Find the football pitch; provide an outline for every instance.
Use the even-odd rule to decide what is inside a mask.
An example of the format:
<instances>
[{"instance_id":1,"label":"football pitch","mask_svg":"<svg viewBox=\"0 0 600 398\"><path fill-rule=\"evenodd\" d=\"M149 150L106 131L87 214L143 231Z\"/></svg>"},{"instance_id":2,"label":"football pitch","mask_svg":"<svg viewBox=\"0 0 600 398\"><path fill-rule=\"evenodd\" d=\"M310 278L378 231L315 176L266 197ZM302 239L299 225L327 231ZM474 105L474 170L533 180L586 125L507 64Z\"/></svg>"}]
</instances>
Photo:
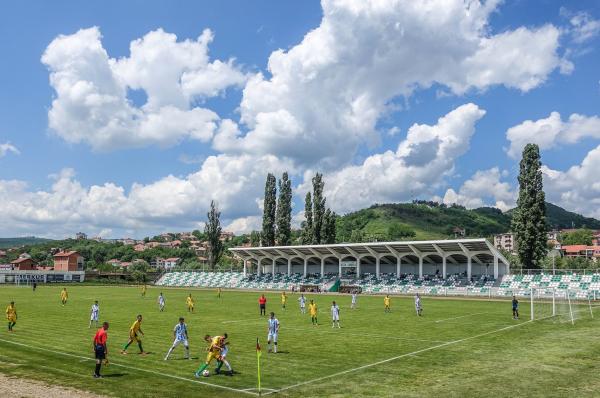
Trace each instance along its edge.
<instances>
[{"instance_id":1,"label":"football pitch","mask_svg":"<svg viewBox=\"0 0 600 398\"><path fill-rule=\"evenodd\" d=\"M276 397L421 397L425 396L488 397L524 396L533 397L563 396L572 397L598 396L600 363L600 310L594 319L583 315L574 325L552 318L529 322L529 302L521 302L521 320L512 320L510 301L483 301L423 297L424 316L417 318L411 297L392 297L392 313L383 313L383 296L358 296L358 309L350 310L350 296L344 295L308 294L319 306L319 326L312 326L309 315L300 313L296 295L289 294L287 309L282 311L279 292L267 293L267 312L274 311L281 324L279 336L279 354L266 353L267 318L259 316L257 292L224 291L220 300L214 290L149 288L144 299L139 287L69 286L69 302L61 307L58 285L41 285L35 293L29 287L0 287L0 302L4 307L14 299L19 317L13 333L7 333L5 322L0 333L0 373L88 391L103 395L123 397L190 397L194 396L249 397L258 395L257 380L256 337L264 348L261 358L262 395ZM194 372L206 356L204 334L216 335L228 332L230 343L229 360L235 371L233 376L215 375L213 362L210 377L194 378ZM100 301L100 320L110 322L108 343L110 365L102 369L104 379L93 379L92 339L97 328L88 328L90 307L94 300ZM162 360L172 341L172 330L179 316L184 316L189 329L192 360L183 359L183 347L176 348L169 361ZM145 356L137 355L138 347L133 343L126 356L119 353L127 339L129 328L138 313L143 315L144 349L150 353ZM333 299L340 304L341 329L332 329L329 310ZM185 298L191 291L196 303L196 313L187 313ZM156 301L161 290L166 298L165 312L159 312Z\"/></svg>"}]
</instances>

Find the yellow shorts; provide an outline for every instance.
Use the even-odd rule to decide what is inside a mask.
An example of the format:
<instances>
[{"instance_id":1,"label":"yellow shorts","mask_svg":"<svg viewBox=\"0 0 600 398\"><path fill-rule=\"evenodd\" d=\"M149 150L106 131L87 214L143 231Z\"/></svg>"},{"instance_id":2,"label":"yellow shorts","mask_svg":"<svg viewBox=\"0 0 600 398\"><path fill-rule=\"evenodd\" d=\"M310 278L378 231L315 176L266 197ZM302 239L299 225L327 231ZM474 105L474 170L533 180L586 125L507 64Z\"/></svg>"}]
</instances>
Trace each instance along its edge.
<instances>
[{"instance_id":1,"label":"yellow shorts","mask_svg":"<svg viewBox=\"0 0 600 398\"><path fill-rule=\"evenodd\" d=\"M11 316L7 317L8 322L16 322L17 319L16 316Z\"/></svg>"},{"instance_id":2,"label":"yellow shorts","mask_svg":"<svg viewBox=\"0 0 600 398\"><path fill-rule=\"evenodd\" d=\"M206 359L206 363L210 363L213 359L215 359L219 360L220 356L220 352L210 351L207 355Z\"/></svg>"},{"instance_id":3,"label":"yellow shorts","mask_svg":"<svg viewBox=\"0 0 600 398\"><path fill-rule=\"evenodd\" d=\"M136 342L138 343L140 342L140 338L136 335L138 334L130 334L130 336L129 337L132 342Z\"/></svg>"}]
</instances>

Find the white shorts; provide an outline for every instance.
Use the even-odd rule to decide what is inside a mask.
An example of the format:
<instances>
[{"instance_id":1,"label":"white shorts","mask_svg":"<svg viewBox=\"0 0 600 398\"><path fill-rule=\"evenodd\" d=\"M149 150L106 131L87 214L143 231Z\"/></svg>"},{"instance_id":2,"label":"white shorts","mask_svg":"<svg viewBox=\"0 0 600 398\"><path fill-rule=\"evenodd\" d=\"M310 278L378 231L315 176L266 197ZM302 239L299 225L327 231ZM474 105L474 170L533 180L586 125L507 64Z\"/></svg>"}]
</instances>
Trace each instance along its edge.
<instances>
[{"instance_id":1,"label":"white shorts","mask_svg":"<svg viewBox=\"0 0 600 398\"><path fill-rule=\"evenodd\" d=\"M268 337L267 340L270 341L277 342L278 334L279 333L268 333Z\"/></svg>"},{"instance_id":2,"label":"white shorts","mask_svg":"<svg viewBox=\"0 0 600 398\"><path fill-rule=\"evenodd\" d=\"M95 314L93 313L92 312L90 320L93 321L98 321L99 317L99 316L96 312Z\"/></svg>"},{"instance_id":3,"label":"white shorts","mask_svg":"<svg viewBox=\"0 0 600 398\"><path fill-rule=\"evenodd\" d=\"M189 347L187 338L183 340L177 339L175 339L172 346L174 348L181 344L182 344L187 348Z\"/></svg>"},{"instance_id":4,"label":"white shorts","mask_svg":"<svg viewBox=\"0 0 600 398\"><path fill-rule=\"evenodd\" d=\"M339 321L339 315L333 315L332 317L333 321Z\"/></svg>"},{"instance_id":5,"label":"white shorts","mask_svg":"<svg viewBox=\"0 0 600 398\"><path fill-rule=\"evenodd\" d=\"M226 357L228 353L229 349L228 346L226 346L222 349L221 354L222 357Z\"/></svg>"}]
</instances>

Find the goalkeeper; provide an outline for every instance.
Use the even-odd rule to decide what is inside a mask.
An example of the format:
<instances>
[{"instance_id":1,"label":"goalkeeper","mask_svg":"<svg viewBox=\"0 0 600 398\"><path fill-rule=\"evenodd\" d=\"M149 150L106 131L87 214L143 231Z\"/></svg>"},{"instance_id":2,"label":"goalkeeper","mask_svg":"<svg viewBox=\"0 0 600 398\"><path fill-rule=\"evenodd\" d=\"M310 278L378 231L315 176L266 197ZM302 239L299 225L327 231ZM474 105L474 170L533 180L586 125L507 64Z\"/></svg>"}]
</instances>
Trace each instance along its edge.
<instances>
[{"instance_id":1,"label":"goalkeeper","mask_svg":"<svg viewBox=\"0 0 600 398\"><path fill-rule=\"evenodd\" d=\"M101 378L100 370L102 363L108 364L107 353L108 355L107 344L107 331L109 327L108 322L104 322L102 326L96 333L93 340L93 348L95 353L96 363L95 369L94 378Z\"/></svg>"}]
</instances>

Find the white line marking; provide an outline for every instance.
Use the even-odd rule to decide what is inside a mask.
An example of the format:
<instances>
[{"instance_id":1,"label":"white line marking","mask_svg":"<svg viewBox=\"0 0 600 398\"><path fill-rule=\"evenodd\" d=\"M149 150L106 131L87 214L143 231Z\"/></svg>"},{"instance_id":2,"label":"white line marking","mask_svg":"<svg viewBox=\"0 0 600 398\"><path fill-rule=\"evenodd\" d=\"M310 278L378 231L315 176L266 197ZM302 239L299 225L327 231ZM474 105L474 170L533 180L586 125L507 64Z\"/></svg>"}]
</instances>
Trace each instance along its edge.
<instances>
[{"instance_id":1,"label":"white line marking","mask_svg":"<svg viewBox=\"0 0 600 398\"><path fill-rule=\"evenodd\" d=\"M281 388L274 392L268 392L262 395L268 395L284 391L301 386L343 375L376 366L410 356L452 345L496 333L528 324L535 321L530 320L525 322L514 325L510 325L499 329L460 339L433 346L422 349L383 360L351 369L350 369L325 376L306 381ZM552 316L538 319L539 320L547 319Z\"/></svg>"},{"instance_id":2,"label":"white line marking","mask_svg":"<svg viewBox=\"0 0 600 398\"><path fill-rule=\"evenodd\" d=\"M146 369L129 366L116 363L110 361L110 365L132 370L149 373L166 377L194 383L208 386L243 393L257 396L259 394L253 392L226 386L196 380L183 377ZM95 361L95 359L90 358L74 354L58 351L48 349L8 340L0 339L0 341L6 343L52 353L65 356L93 361Z\"/></svg>"},{"instance_id":3,"label":"white line marking","mask_svg":"<svg viewBox=\"0 0 600 398\"><path fill-rule=\"evenodd\" d=\"M434 321L436 323L444 322L446 321L458 319L468 317L477 315L486 314L485 312L481 312L479 313L473 313L460 316L453 317L449 318L442 319Z\"/></svg>"}]
</instances>

